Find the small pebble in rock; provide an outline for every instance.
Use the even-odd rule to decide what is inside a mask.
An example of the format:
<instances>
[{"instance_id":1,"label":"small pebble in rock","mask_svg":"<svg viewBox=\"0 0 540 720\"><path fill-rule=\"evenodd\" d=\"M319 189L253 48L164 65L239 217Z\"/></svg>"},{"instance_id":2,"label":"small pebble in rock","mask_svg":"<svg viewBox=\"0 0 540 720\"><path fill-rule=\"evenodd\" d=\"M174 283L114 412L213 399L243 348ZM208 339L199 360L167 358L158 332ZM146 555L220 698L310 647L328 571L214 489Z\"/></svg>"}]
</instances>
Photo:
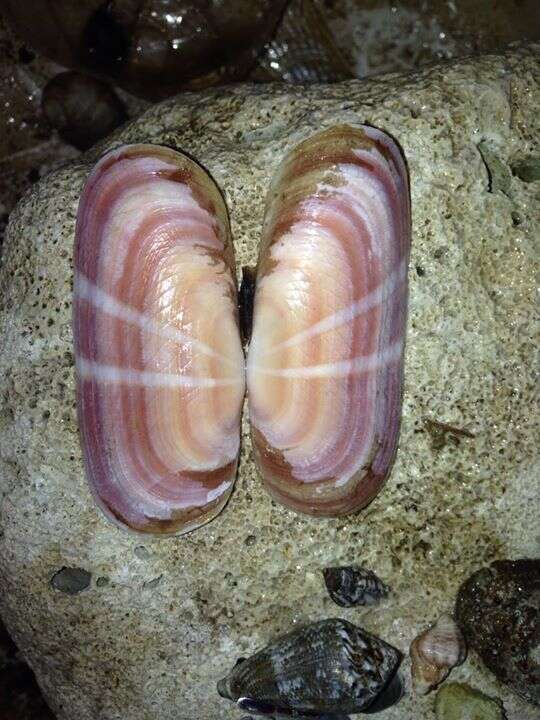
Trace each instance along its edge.
<instances>
[{"instance_id":1,"label":"small pebble in rock","mask_svg":"<svg viewBox=\"0 0 540 720\"><path fill-rule=\"evenodd\" d=\"M91 578L91 573L81 568L67 567L62 567L51 579L51 584L56 590L70 595L74 595L86 589L90 586Z\"/></svg>"},{"instance_id":2,"label":"small pebble in rock","mask_svg":"<svg viewBox=\"0 0 540 720\"><path fill-rule=\"evenodd\" d=\"M505 720L505 714L501 702L493 699L464 683L449 683L442 686L437 693L435 705L436 720Z\"/></svg>"},{"instance_id":3,"label":"small pebble in rock","mask_svg":"<svg viewBox=\"0 0 540 720\"><path fill-rule=\"evenodd\" d=\"M523 182L528 183L534 182L540 180L540 157L530 157L515 163L512 167L513 173L523 181Z\"/></svg>"},{"instance_id":4,"label":"small pebble in rock","mask_svg":"<svg viewBox=\"0 0 540 720\"><path fill-rule=\"evenodd\" d=\"M151 580L144 582L143 587L150 590L154 589L159 585L161 581L163 576L159 575Z\"/></svg>"},{"instance_id":5,"label":"small pebble in rock","mask_svg":"<svg viewBox=\"0 0 540 720\"><path fill-rule=\"evenodd\" d=\"M134 553L136 557L140 560L147 560L151 558L151 554L149 550L144 546L143 545L139 545L134 548Z\"/></svg>"}]
</instances>

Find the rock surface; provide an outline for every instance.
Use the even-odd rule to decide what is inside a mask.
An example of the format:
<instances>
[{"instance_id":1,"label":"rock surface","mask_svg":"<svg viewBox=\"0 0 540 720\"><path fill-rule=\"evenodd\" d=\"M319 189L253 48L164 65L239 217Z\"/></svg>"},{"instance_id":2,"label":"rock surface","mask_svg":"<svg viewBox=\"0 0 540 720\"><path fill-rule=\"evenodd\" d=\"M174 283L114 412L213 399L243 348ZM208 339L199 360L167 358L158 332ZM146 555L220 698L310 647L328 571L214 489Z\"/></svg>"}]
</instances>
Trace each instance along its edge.
<instances>
[{"instance_id":1,"label":"rock surface","mask_svg":"<svg viewBox=\"0 0 540 720\"><path fill-rule=\"evenodd\" d=\"M384 607L342 609L342 616L405 651L419 630L452 607L458 587L472 571L498 558L533 556L539 530L536 510L533 349L534 236L538 234L538 184L515 177L510 168L538 153L540 106L538 48L441 65L409 76L394 75L331 87L243 87L182 96L153 108L72 165L48 175L26 196L12 215L0 273L0 474L1 480L0 607L7 626L32 667L59 720L208 720L238 718L237 709L215 693L215 684L239 656L247 656L293 626L336 614L325 589L321 571L326 566L357 564L369 566L394 589ZM405 152L411 176L413 229L403 427L398 458L387 486L367 509L355 517L323 521L298 516L275 505L263 489L251 460L246 424L239 479L230 503L215 521L188 536L158 541L125 533L108 522L95 507L84 479L76 423L71 327L71 265L75 216L81 185L100 153L122 142L160 142L188 151L209 170L226 195L239 265L255 262L268 181L284 153L305 136L338 122L368 122L394 135ZM532 720L537 710L498 684L488 672L467 662L454 676L503 699L509 720ZM432 717L433 700L408 696L380 718L406 720ZM90 573L88 586L67 594L51 578L70 569ZM425 424L429 419L474 432L474 438L447 433L435 446Z\"/></svg>"},{"instance_id":2,"label":"rock surface","mask_svg":"<svg viewBox=\"0 0 540 720\"><path fill-rule=\"evenodd\" d=\"M448 683L438 691L435 705L437 720L505 720L503 707L500 702L463 683Z\"/></svg>"},{"instance_id":3,"label":"rock surface","mask_svg":"<svg viewBox=\"0 0 540 720\"><path fill-rule=\"evenodd\" d=\"M485 665L503 682L507 684L526 699L540 706L540 560L521 559L516 561L496 561L488 568L483 568L475 573L463 584L458 593L455 615L469 645L477 651Z\"/></svg>"}]
</instances>

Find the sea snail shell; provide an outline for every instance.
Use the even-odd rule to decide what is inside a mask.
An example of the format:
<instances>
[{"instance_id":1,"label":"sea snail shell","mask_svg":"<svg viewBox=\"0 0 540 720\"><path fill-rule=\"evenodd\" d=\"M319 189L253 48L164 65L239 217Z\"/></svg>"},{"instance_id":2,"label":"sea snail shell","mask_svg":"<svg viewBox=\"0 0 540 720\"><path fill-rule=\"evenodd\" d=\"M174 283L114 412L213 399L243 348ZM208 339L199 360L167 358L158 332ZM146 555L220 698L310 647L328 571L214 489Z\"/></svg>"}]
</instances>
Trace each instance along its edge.
<instances>
[{"instance_id":1,"label":"sea snail shell","mask_svg":"<svg viewBox=\"0 0 540 720\"><path fill-rule=\"evenodd\" d=\"M236 664L229 674L217 684L220 696L239 702L241 707L252 711L258 707L268 712L272 709L302 713L334 714L338 715L366 711L378 701L380 710L401 698L399 678L396 673L401 660L399 651L378 638L342 619L327 619L300 628L279 638L251 657ZM383 702L385 693L389 694L389 703Z\"/></svg>"},{"instance_id":2,"label":"sea snail shell","mask_svg":"<svg viewBox=\"0 0 540 720\"><path fill-rule=\"evenodd\" d=\"M222 509L232 489L238 459L240 415L244 391L244 360L239 337L233 251L226 208L216 185L201 167L184 155L164 147L140 144L121 147L105 155L91 172L80 199L76 227L73 331L75 343L79 421L86 474L95 498L107 516L126 528L155 533L185 532L207 522Z\"/></svg>"},{"instance_id":3,"label":"sea snail shell","mask_svg":"<svg viewBox=\"0 0 540 720\"><path fill-rule=\"evenodd\" d=\"M462 634L453 618L447 614L443 614L436 623L414 639L410 647L412 685L419 694L425 694L440 684L448 675L453 668L463 663L466 656L466 645Z\"/></svg>"},{"instance_id":4,"label":"sea snail shell","mask_svg":"<svg viewBox=\"0 0 540 720\"><path fill-rule=\"evenodd\" d=\"M390 588L378 578L374 572L360 566L338 566L323 569L323 574L326 587L330 596L335 603L342 607L349 607L375 604L388 595Z\"/></svg>"},{"instance_id":5,"label":"sea snail shell","mask_svg":"<svg viewBox=\"0 0 540 720\"><path fill-rule=\"evenodd\" d=\"M267 202L259 260L251 342L247 365L247 380L254 451L266 486L278 501L298 511L314 515L337 516L356 511L369 503L381 488L393 464L400 426L403 356L407 299L407 270L410 242L410 215L407 171L399 148L389 136L375 128L340 125L312 136L297 146L285 157L272 183Z\"/></svg>"}]
</instances>

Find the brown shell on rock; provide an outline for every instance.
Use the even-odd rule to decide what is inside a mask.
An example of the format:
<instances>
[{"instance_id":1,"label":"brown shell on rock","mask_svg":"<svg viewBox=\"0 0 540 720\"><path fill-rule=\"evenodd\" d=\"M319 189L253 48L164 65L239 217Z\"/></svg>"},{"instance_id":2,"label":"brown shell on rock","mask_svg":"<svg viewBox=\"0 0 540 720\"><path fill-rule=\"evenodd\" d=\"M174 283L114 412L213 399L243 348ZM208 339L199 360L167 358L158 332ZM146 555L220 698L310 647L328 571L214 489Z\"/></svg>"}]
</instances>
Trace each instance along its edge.
<instances>
[{"instance_id":1,"label":"brown shell on rock","mask_svg":"<svg viewBox=\"0 0 540 720\"><path fill-rule=\"evenodd\" d=\"M76 72L64 72L57 75L45 86L42 96L42 110L49 123L56 129L64 140L81 150L85 150L110 133L127 119L127 113L123 103L113 89L105 82L94 77Z\"/></svg>"},{"instance_id":2,"label":"brown shell on rock","mask_svg":"<svg viewBox=\"0 0 540 720\"><path fill-rule=\"evenodd\" d=\"M421 694L425 694L439 685L448 675L452 668L463 663L466 656L466 644L462 634L453 618L447 614L443 614L436 623L414 639L410 647L411 667L411 673L414 690Z\"/></svg>"}]
</instances>

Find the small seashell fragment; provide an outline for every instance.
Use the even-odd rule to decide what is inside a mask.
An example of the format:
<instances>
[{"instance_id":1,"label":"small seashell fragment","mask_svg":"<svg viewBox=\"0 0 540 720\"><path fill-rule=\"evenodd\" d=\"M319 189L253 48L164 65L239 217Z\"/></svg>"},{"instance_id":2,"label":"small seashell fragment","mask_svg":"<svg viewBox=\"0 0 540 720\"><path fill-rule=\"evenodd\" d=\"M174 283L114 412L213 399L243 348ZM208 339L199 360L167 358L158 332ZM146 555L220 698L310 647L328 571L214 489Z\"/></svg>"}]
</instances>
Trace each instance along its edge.
<instances>
[{"instance_id":1,"label":"small seashell fragment","mask_svg":"<svg viewBox=\"0 0 540 720\"><path fill-rule=\"evenodd\" d=\"M343 607L350 607L360 605L375 605L379 600L387 595L390 589L379 579L375 573L362 567L346 566L324 568L323 574L326 586L330 596L335 603Z\"/></svg>"},{"instance_id":2,"label":"small seashell fragment","mask_svg":"<svg viewBox=\"0 0 540 720\"><path fill-rule=\"evenodd\" d=\"M338 516L356 511L368 504L380 490L391 469L396 452L401 414L402 373L407 303L407 269L410 241L410 215L407 170L397 143L375 127L339 125L307 139L286 155L273 181L267 201L255 294L252 335L247 364L247 379L254 451L265 485L276 500L293 509L316 516Z\"/></svg>"},{"instance_id":3,"label":"small seashell fragment","mask_svg":"<svg viewBox=\"0 0 540 720\"><path fill-rule=\"evenodd\" d=\"M416 692L424 695L440 684L448 675L452 668L463 663L466 656L466 644L462 634L453 618L447 614L443 614L437 622L413 640L410 647L411 667L411 674L413 686Z\"/></svg>"},{"instance_id":4,"label":"small seashell fragment","mask_svg":"<svg viewBox=\"0 0 540 720\"><path fill-rule=\"evenodd\" d=\"M241 698L237 703L237 707L241 710L246 710L252 713L254 717L252 716L243 717L241 720L254 720L255 717L263 717L269 720L350 720L349 716L341 713L337 714L333 713L330 714L310 713L306 715L300 714L296 711L291 709L280 708L267 704L254 701L249 698Z\"/></svg>"},{"instance_id":5,"label":"small seashell fragment","mask_svg":"<svg viewBox=\"0 0 540 720\"><path fill-rule=\"evenodd\" d=\"M239 335L233 252L224 200L213 181L201 167L184 155L165 147L141 144L121 147L105 155L91 172L80 199L76 224L73 328L76 360L79 425L87 479L97 502L108 517L125 528L158 534L186 532L208 521L220 512L231 492L238 460L240 415L244 392L244 361Z\"/></svg>"},{"instance_id":6,"label":"small seashell fragment","mask_svg":"<svg viewBox=\"0 0 540 720\"><path fill-rule=\"evenodd\" d=\"M241 708L250 712L280 715L288 712L296 717L302 713L322 715L326 714L339 715L364 711L377 702L379 710L390 705L385 702L387 692L389 703L395 703L401 697L402 689L397 670L401 660L400 652L380 639L342 619L327 619L300 628L277 639L256 654L235 666L228 675L218 683L218 691L221 696L239 703Z\"/></svg>"},{"instance_id":7,"label":"small seashell fragment","mask_svg":"<svg viewBox=\"0 0 540 720\"><path fill-rule=\"evenodd\" d=\"M264 81L283 81L293 83L325 83L342 81L355 77L355 72L351 64L343 55L335 41L325 13L317 0L290 0L278 26L275 36L265 47L258 60L259 67L264 70Z\"/></svg>"}]
</instances>

